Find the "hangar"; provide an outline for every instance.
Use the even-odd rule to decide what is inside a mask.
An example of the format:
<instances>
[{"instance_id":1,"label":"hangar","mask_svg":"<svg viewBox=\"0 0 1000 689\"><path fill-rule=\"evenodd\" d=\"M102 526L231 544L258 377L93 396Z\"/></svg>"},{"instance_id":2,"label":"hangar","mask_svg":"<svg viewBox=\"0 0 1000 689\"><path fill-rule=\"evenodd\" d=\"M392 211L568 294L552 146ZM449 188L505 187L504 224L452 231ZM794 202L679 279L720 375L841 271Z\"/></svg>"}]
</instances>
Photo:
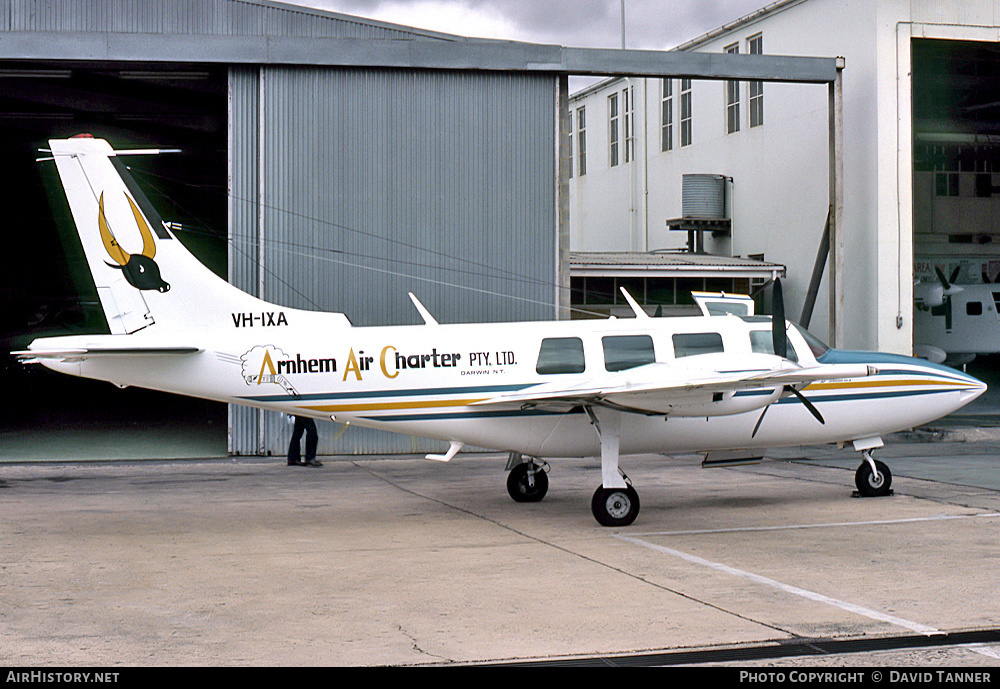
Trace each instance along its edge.
<instances>
[{"instance_id":1,"label":"hangar","mask_svg":"<svg viewBox=\"0 0 1000 689\"><path fill-rule=\"evenodd\" d=\"M747 77L826 84L836 79L834 60L821 58L719 59L467 39L263 0L214 0L184 4L166 0L98 0L94 2L3 0L4 22L0 44L0 125L8 174L6 206L13 214L4 267L5 350L17 348L32 336L95 329L96 299L77 252L57 229L70 221L50 167L39 161L47 139L87 132L121 147L157 145L182 151L131 162L130 170L177 232L212 268L246 291L292 307L342 310L357 324L418 322L404 294L412 290L443 322L564 317L569 303L568 74L682 74L713 79ZM167 433L183 457L196 453L177 439L205 436L213 454L283 453L288 432L280 418L254 410L225 408L143 392L107 390L88 381L63 381L23 372L5 361L5 430L21 444L33 430L50 454L59 428L88 429L115 446L99 446L100 457L137 456L154 432ZM333 427L322 433L323 453L425 451L415 439Z\"/></svg>"},{"instance_id":2,"label":"hangar","mask_svg":"<svg viewBox=\"0 0 1000 689\"><path fill-rule=\"evenodd\" d=\"M812 313L811 330L836 346L911 354L922 333L914 324L914 282L937 282L937 270L965 285L1000 280L1000 238L996 209L1000 175L1000 45L997 41L1000 6L995 0L869 0L845 3L837 0L777 0L748 15L675 47L676 53L834 55L843 58L841 163L844 170L835 183L827 167L827 94L795 84L770 84L755 80L703 81L679 78L612 77L571 96L576 174L571 182L571 249L610 252L683 250L688 244L686 233L676 232L685 202L684 184L692 173L722 181L725 206L714 219L725 221L704 231L704 250L712 254L763 258L786 266L785 295L791 315ZM842 184L843 217L830 264L817 261L827 238L828 192L833 184ZM999 318L996 303L976 306L984 321ZM820 298L810 305L811 295L840 292L836 301ZM839 271L840 287L830 288L831 270Z\"/></svg>"}]
</instances>

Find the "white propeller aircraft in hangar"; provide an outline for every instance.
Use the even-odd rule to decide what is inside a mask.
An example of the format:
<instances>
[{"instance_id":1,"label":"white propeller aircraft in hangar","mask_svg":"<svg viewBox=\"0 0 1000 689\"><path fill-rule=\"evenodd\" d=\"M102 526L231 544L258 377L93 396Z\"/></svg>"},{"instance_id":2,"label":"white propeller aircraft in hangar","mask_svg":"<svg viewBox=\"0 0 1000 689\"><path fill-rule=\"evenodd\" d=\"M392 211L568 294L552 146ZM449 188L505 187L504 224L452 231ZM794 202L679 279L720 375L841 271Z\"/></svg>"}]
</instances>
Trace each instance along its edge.
<instances>
[{"instance_id":1,"label":"white propeller aircraft in hangar","mask_svg":"<svg viewBox=\"0 0 1000 689\"><path fill-rule=\"evenodd\" d=\"M914 354L927 360L959 366L969 363L978 355L994 354L1000 352L1000 284L989 283L955 284L963 267L958 265L947 278L940 267L935 267L936 281L920 280L914 286L914 318L913 322Z\"/></svg>"},{"instance_id":2,"label":"white propeller aircraft in hangar","mask_svg":"<svg viewBox=\"0 0 1000 689\"><path fill-rule=\"evenodd\" d=\"M441 324L410 294L425 324L354 328L344 314L296 310L258 300L224 281L192 257L132 186L117 157L140 151L115 151L103 140L82 136L49 143L112 334L36 338L18 358L76 376L438 439L450 444L446 453L427 457L447 462L466 445L509 452L508 492L520 503L541 500L548 488L547 465L541 458L600 457L601 482L592 499L592 513L602 526L632 524L639 511L639 496L619 466L620 454L705 452L705 464L761 459L766 448L837 442L863 453L855 484L862 495L888 495L891 477L888 467L871 457L884 435L934 420L967 404L985 391L985 384L958 371L910 357L832 350L784 319L779 282L775 284L775 317L733 315L650 319L626 293L636 318L490 324Z\"/></svg>"}]
</instances>

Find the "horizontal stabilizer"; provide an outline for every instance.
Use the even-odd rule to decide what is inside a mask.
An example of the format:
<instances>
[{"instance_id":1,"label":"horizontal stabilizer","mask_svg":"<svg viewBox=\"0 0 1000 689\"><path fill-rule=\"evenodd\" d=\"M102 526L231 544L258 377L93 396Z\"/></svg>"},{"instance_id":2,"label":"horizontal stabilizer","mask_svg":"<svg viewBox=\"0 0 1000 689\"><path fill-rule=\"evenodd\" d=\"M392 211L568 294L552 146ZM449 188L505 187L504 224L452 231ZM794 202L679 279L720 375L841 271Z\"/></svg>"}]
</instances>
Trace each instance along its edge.
<instances>
[{"instance_id":1,"label":"horizontal stabilizer","mask_svg":"<svg viewBox=\"0 0 1000 689\"><path fill-rule=\"evenodd\" d=\"M18 360L25 364L38 363L45 361L73 362L102 357L158 357L194 354L203 351L196 347L170 346L133 346L125 347L84 346L78 347L46 349L42 348L11 352Z\"/></svg>"}]
</instances>

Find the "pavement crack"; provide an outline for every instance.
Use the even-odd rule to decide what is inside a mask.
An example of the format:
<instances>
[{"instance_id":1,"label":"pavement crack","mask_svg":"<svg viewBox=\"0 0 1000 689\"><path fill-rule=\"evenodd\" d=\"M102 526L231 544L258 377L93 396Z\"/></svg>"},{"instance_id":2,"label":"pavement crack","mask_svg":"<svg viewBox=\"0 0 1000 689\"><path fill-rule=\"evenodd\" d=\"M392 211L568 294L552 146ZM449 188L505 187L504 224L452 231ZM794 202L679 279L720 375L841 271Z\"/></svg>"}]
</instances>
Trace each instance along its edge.
<instances>
[{"instance_id":1,"label":"pavement crack","mask_svg":"<svg viewBox=\"0 0 1000 689\"><path fill-rule=\"evenodd\" d=\"M418 654L449 663L454 662L453 659L443 656L431 653L422 648L421 647L416 637L405 629L401 625L397 624L396 627L397 631L405 637L410 640L412 650Z\"/></svg>"}]
</instances>

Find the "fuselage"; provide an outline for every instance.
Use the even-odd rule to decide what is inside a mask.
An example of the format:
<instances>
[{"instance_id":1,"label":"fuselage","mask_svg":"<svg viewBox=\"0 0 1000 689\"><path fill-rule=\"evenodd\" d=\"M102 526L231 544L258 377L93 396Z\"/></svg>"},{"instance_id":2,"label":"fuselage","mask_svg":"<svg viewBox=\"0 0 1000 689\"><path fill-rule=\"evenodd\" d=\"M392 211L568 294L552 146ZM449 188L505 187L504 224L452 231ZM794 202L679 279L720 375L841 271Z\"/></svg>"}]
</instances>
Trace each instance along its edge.
<instances>
[{"instance_id":1,"label":"fuselage","mask_svg":"<svg viewBox=\"0 0 1000 689\"><path fill-rule=\"evenodd\" d=\"M948 354L967 354L971 355L995 353L1000 351L1000 313L997 308L1000 297L1000 288L995 283L953 286L954 293L939 296L930 305L918 300L913 313L914 344L938 347Z\"/></svg>"},{"instance_id":2,"label":"fuselage","mask_svg":"<svg viewBox=\"0 0 1000 689\"><path fill-rule=\"evenodd\" d=\"M770 319L733 316L373 327L352 327L319 314L291 310L235 316L226 328L171 333L171 341L198 346L197 354L156 358L106 359L92 358L74 362L45 362L56 370L109 381L442 440L542 457L594 456L600 454L600 440L587 413L580 406L531 404L483 405L484 401L547 383L570 385L591 380L628 379L630 372L653 362L673 375L690 372L691 378L725 374L757 363L754 357L769 354ZM959 371L908 357L827 349L794 327L788 327L789 359L804 367L862 363L877 368L875 375L813 382L800 390L824 416L820 424L796 396L783 393L781 386L692 399L667 410L622 415L621 453L669 453L774 447L859 440L910 428L951 413L981 394L986 385ZM63 346L92 344L103 337L61 338ZM127 337L139 343L157 342L139 332ZM754 428L765 405L769 410L755 435Z\"/></svg>"}]
</instances>

